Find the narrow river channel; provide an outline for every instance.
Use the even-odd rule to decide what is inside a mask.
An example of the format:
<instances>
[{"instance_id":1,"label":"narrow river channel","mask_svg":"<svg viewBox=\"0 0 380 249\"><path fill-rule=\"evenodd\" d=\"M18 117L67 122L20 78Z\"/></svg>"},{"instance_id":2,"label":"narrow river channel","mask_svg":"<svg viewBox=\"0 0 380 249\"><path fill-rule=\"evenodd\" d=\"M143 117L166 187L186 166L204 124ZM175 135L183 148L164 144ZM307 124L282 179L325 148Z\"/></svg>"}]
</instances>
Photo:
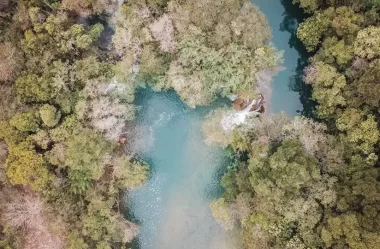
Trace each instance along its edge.
<instances>
[{"instance_id":1,"label":"narrow river channel","mask_svg":"<svg viewBox=\"0 0 380 249\"><path fill-rule=\"evenodd\" d=\"M137 93L136 104L142 107L137 114L137 130L135 134L136 138L133 148L140 156L149 163L152 169L152 176L148 183L142 188L131 192L127 199L127 203L130 217L140 225L140 233L133 245L133 249L233 249L237 247L234 242L213 219L209 206L210 201L220 195L219 179L228 163L221 149L205 145L201 127L202 121L209 111L216 107L198 108L193 110L185 106L174 92L156 93L145 88ZM289 89L289 83L297 73L297 64L300 56L296 49L290 46L291 33L284 29L284 8L279 0L255 0L254 3L259 6L267 17L273 33L273 43L280 49L285 51L284 58L284 70L274 79L271 109L274 112L284 111L293 116L302 110L299 94ZM291 21L287 15L287 23L293 25L297 22Z\"/></svg>"}]
</instances>

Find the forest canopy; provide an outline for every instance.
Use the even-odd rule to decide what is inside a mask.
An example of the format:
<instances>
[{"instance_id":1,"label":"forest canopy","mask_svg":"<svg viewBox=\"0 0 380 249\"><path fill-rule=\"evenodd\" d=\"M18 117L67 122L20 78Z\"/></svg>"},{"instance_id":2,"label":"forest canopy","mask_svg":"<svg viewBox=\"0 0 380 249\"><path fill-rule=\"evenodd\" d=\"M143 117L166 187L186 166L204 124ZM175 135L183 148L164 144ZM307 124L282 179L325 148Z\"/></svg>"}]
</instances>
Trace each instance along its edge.
<instances>
[{"instance_id":1,"label":"forest canopy","mask_svg":"<svg viewBox=\"0 0 380 249\"><path fill-rule=\"evenodd\" d=\"M205 129L207 139L227 147L232 161L221 181L225 191L222 197L211 204L211 208L215 217L226 229L238 231L244 248L333 248L374 249L379 247L380 238L379 159L379 89L377 76L379 68L379 1L340 1L294 0L294 4L299 5L308 15L298 27L297 36L311 55L303 75L303 82L311 86L312 94L311 99L317 104L313 113L308 117L287 118L281 114L265 115L255 118L236 128L227 136L216 129ZM214 127L218 117L214 114L205 127Z\"/></svg>"},{"instance_id":2,"label":"forest canopy","mask_svg":"<svg viewBox=\"0 0 380 249\"><path fill-rule=\"evenodd\" d=\"M116 32L113 38L113 43L121 60L116 64L117 72L116 76L118 80L132 80L139 84L148 82L154 89L162 90L173 88L180 96L185 103L192 107L207 105L218 96L226 96L237 93L253 98L257 95L256 87L258 74L262 71L274 69L281 60L281 55L269 42L271 35L265 16L251 2L238 0L220 1L205 0L203 1L169 1L163 15L160 5L152 9L147 3L137 2L128 2L122 7L115 28Z\"/></svg>"},{"instance_id":3,"label":"forest canopy","mask_svg":"<svg viewBox=\"0 0 380 249\"><path fill-rule=\"evenodd\" d=\"M157 90L174 89L186 104L192 107L208 104L217 98L237 93L248 98L256 97L257 78L263 71L275 69L281 59L281 54L270 43L271 35L265 16L247 0L200 1L152 0L124 1L74 0L25 1L6 0L0 2L0 128L0 248L99 249L119 248L132 241L138 232L138 226L125 219L121 211L121 191L141 187L149 177L149 166L135 155L127 153L119 139L127 123L133 125L136 108L133 102L136 88L147 85ZM129 141L124 136L121 141Z\"/></svg>"},{"instance_id":4,"label":"forest canopy","mask_svg":"<svg viewBox=\"0 0 380 249\"><path fill-rule=\"evenodd\" d=\"M209 0L189 1L147 0L125 1L120 7L118 1L80 0L21 1L6 0L0 2L0 248L99 249L121 248L138 234L138 226L124 218L120 208L121 191L139 188L149 177L149 166L137 157L128 153L119 141L126 123L133 124L135 113L134 97L137 86L149 86L158 91L174 89L185 103L192 108L209 104L217 98L236 94L247 99L256 99L262 73L277 70L282 54L270 43L271 35L266 18L257 7L246 0ZM214 111L204 126L208 142L222 144L231 158L231 164L220 181L225 190L222 197L212 202L210 206L216 219L228 230L236 230L244 248L330 248L377 249L380 242L379 126L380 34L379 1L345 0L294 0L308 15L299 26L296 35L311 55L302 80L312 88L311 98L317 105L311 116L291 119L281 114L258 116L228 132L220 128L223 110ZM112 27L115 33L108 37Z\"/></svg>"}]
</instances>

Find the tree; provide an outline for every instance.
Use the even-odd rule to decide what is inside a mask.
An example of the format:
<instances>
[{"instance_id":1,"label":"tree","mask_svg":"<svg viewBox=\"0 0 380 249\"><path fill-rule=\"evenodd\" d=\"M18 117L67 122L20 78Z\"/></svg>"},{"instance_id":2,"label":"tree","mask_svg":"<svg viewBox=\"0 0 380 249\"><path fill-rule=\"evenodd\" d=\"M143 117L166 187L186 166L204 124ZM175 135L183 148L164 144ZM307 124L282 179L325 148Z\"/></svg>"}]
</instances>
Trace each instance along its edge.
<instances>
[{"instance_id":1,"label":"tree","mask_svg":"<svg viewBox=\"0 0 380 249\"><path fill-rule=\"evenodd\" d=\"M370 26L366 28L359 31L357 37L355 41L355 54L359 56L364 57L368 59L373 59L379 56L380 54L380 50L379 46L380 42L380 27L378 27Z\"/></svg>"},{"instance_id":2,"label":"tree","mask_svg":"<svg viewBox=\"0 0 380 249\"><path fill-rule=\"evenodd\" d=\"M265 15L261 12L259 8L249 2L244 2L239 12L236 16L231 22L231 26L230 29L233 35L232 36L233 41L238 44L242 44L246 45L249 49L253 50L257 49L261 47L268 41L272 38L271 33L269 29L269 25ZM223 20L218 23L224 23L225 20Z\"/></svg>"},{"instance_id":3,"label":"tree","mask_svg":"<svg viewBox=\"0 0 380 249\"><path fill-rule=\"evenodd\" d=\"M258 8L246 1L241 2L236 0L215 3L207 0L196 3L186 2L180 4L173 1L168 2L166 11L156 19L153 18L157 5L150 6L151 2L136 4L127 2L121 12L113 42L118 52L122 57L117 66L117 71L121 71L120 66L127 67L122 77L134 81L140 81L152 83L153 87L158 90L173 88L181 97L184 102L193 108L211 103L218 95L225 96L235 91L248 96L246 97L255 97L256 81L255 73L265 69L272 69L276 67L282 55L266 43L270 38L270 31L265 17ZM136 68L137 73L135 78L133 75ZM158 41L158 47L154 42Z\"/></svg>"},{"instance_id":4,"label":"tree","mask_svg":"<svg viewBox=\"0 0 380 249\"><path fill-rule=\"evenodd\" d=\"M105 199L105 198L95 193L92 193L86 197L88 197L89 204L87 208L87 213L80 219L83 220L83 235L88 236L93 240L99 242L106 241L110 241L126 243L131 241L131 240L137 233L138 227L132 223L128 222L122 218L120 214L116 214L111 211L113 201Z\"/></svg>"},{"instance_id":5,"label":"tree","mask_svg":"<svg viewBox=\"0 0 380 249\"><path fill-rule=\"evenodd\" d=\"M304 150L307 154L315 156L319 158L323 158L325 151L326 145L327 147L328 138L326 134L327 129L326 125L315 122L309 119L305 118L295 117L291 123L283 127L283 132L287 132L287 137L290 137L299 140Z\"/></svg>"},{"instance_id":6,"label":"tree","mask_svg":"<svg viewBox=\"0 0 380 249\"><path fill-rule=\"evenodd\" d=\"M336 122L337 128L347 133L347 140L352 143L353 143L355 148L361 151L366 154L371 154L374 150L374 145L379 141L379 137L380 133L377 127L377 123L372 115L365 116L362 112L356 109L346 109L339 117Z\"/></svg>"},{"instance_id":7,"label":"tree","mask_svg":"<svg viewBox=\"0 0 380 249\"><path fill-rule=\"evenodd\" d=\"M41 226L44 221L42 216L44 207L42 201L38 196L34 196L30 194L15 192L11 195L11 199L6 202L2 203L2 211L1 219L8 227L14 230L25 229L37 229Z\"/></svg>"},{"instance_id":8,"label":"tree","mask_svg":"<svg viewBox=\"0 0 380 249\"><path fill-rule=\"evenodd\" d=\"M160 17L160 18L150 25L150 29L154 38L159 42L160 50L163 52L167 52L171 53L175 52L177 45L175 41L174 34L174 29L172 21L168 15L164 13L164 15Z\"/></svg>"},{"instance_id":9,"label":"tree","mask_svg":"<svg viewBox=\"0 0 380 249\"><path fill-rule=\"evenodd\" d=\"M3 96L0 102L0 172L1 190L0 217L3 218L0 227L0 247L33 249L92 248L118 248L133 239L137 233L137 226L123 219L120 213L116 212L120 188L140 186L148 176L147 167L144 163L126 160L117 164L120 151L115 151L116 141L110 142L104 137L112 133L119 135L125 120L132 120L134 116L133 98L135 86L134 82L114 83L113 65L118 59L117 55L101 49L104 44L99 39L104 29L103 25L78 14L95 15L113 13L118 5L116 1L70 1L34 1L12 1L4 6L0 2L0 49L0 92ZM157 7L154 11L155 17L162 16L163 9ZM151 36L149 43L157 50L157 45ZM89 108L79 109L84 102ZM149 24L145 23L145 30L149 33ZM2 13L7 10L6 19ZM87 109L87 113L79 112Z\"/></svg>"},{"instance_id":10,"label":"tree","mask_svg":"<svg viewBox=\"0 0 380 249\"><path fill-rule=\"evenodd\" d=\"M88 244L86 244L84 239L82 237L78 236L79 231L74 231L76 232L71 232L69 236L69 249L87 249L89 248Z\"/></svg>"},{"instance_id":11,"label":"tree","mask_svg":"<svg viewBox=\"0 0 380 249\"><path fill-rule=\"evenodd\" d=\"M125 91L126 88L121 84L114 83L104 84L96 80L87 83L83 91L84 98L82 100L78 101L75 107L77 116L80 120L84 120L90 123L94 128L103 133L107 139L115 141L118 139L125 125L125 121L130 121L134 119L135 109L133 105L129 103L126 103L122 100L118 100L123 97L119 92ZM113 98L112 94L122 96L118 98Z\"/></svg>"},{"instance_id":12,"label":"tree","mask_svg":"<svg viewBox=\"0 0 380 249\"><path fill-rule=\"evenodd\" d=\"M8 187L4 192L8 194L2 199L6 202L0 204L0 219L8 231L12 231L12 233L18 234L21 238L14 244L21 246L26 249L41 248L62 249L66 245L62 238L62 228L58 229L53 232L50 230L51 222L46 211L47 208L41 197L36 194L29 191L16 190Z\"/></svg>"},{"instance_id":13,"label":"tree","mask_svg":"<svg viewBox=\"0 0 380 249\"><path fill-rule=\"evenodd\" d=\"M116 180L116 186L121 189L129 188L130 189L134 189L140 187L147 181L149 176L149 172L148 167L146 163L135 162L126 156L120 156L114 163L113 176Z\"/></svg>"},{"instance_id":14,"label":"tree","mask_svg":"<svg viewBox=\"0 0 380 249\"><path fill-rule=\"evenodd\" d=\"M204 105L210 103L215 97L218 94L225 96L235 92L242 92L248 97L255 98L255 79L254 74L264 68L274 68L280 60L273 54L277 54L269 47L257 49L253 54L246 46L233 43L218 50L208 46L201 33L195 35L184 40L180 45L179 58L171 64L168 74L168 80L171 86L178 92L182 99L192 107L199 105Z\"/></svg>"},{"instance_id":15,"label":"tree","mask_svg":"<svg viewBox=\"0 0 380 249\"><path fill-rule=\"evenodd\" d=\"M118 6L118 1L112 0L103 1L97 0L89 0L91 1L81 0L77 1L73 0L63 0L62 3L64 9L68 9L69 10L74 11L83 17L87 17L92 14L111 14L115 12Z\"/></svg>"},{"instance_id":16,"label":"tree","mask_svg":"<svg viewBox=\"0 0 380 249\"><path fill-rule=\"evenodd\" d=\"M344 107L346 104L346 99L344 98L343 91L346 84L346 80L345 76L339 73L336 68L319 61L314 64L310 66L306 69L305 74L306 72L305 79L306 83L312 84L313 90L312 96L319 104L317 108L319 116L323 117L332 116L337 110L340 106Z\"/></svg>"},{"instance_id":17,"label":"tree","mask_svg":"<svg viewBox=\"0 0 380 249\"><path fill-rule=\"evenodd\" d=\"M363 67L363 72L360 76L354 83L353 89L349 92L349 96L352 98L352 102L351 106L356 107L361 105L365 103L372 108L376 108L380 106L379 100L377 96L380 91L380 85L377 83L380 78L380 69L379 71L380 60L375 60L368 65L365 69Z\"/></svg>"},{"instance_id":18,"label":"tree","mask_svg":"<svg viewBox=\"0 0 380 249\"><path fill-rule=\"evenodd\" d=\"M37 133L29 137L30 138L34 141L39 148L46 150L51 143L52 141L50 137L48 132L45 130L39 130Z\"/></svg>"},{"instance_id":19,"label":"tree","mask_svg":"<svg viewBox=\"0 0 380 249\"><path fill-rule=\"evenodd\" d=\"M46 188L52 178L52 176L47 167L47 163L42 155L37 153L31 149L31 145L26 142L24 142L16 146L11 146L9 149L9 154L7 158L6 165L6 173L11 183L14 184L29 185L32 189L40 191Z\"/></svg>"},{"instance_id":20,"label":"tree","mask_svg":"<svg viewBox=\"0 0 380 249\"><path fill-rule=\"evenodd\" d=\"M68 140L71 136L76 130L80 130L82 127L79 122L75 115L69 115L64 118L60 125L56 127L53 129L49 130L49 134L51 138L54 142L62 142Z\"/></svg>"},{"instance_id":21,"label":"tree","mask_svg":"<svg viewBox=\"0 0 380 249\"><path fill-rule=\"evenodd\" d=\"M232 229L234 226L234 221L231 216L230 212L230 208L228 204L223 197L212 202L211 201L210 207L214 217L226 230Z\"/></svg>"},{"instance_id":22,"label":"tree","mask_svg":"<svg viewBox=\"0 0 380 249\"><path fill-rule=\"evenodd\" d=\"M311 17L306 19L303 23L301 23L297 31L297 36L303 43L306 47L308 51L313 51L317 46L320 42L320 40L322 37L323 33L327 31L328 27L328 21L323 14L319 13L317 13L317 14Z\"/></svg>"},{"instance_id":23,"label":"tree","mask_svg":"<svg viewBox=\"0 0 380 249\"><path fill-rule=\"evenodd\" d=\"M302 23L300 25L297 31L297 37L303 42L309 52L314 51L319 45L321 40L325 38L325 36L335 36L339 39L344 37L348 45L352 44L355 39L357 33L363 26L365 22L365 18L364 15L355 12L352 8L346 6L336 7L337 8L332 7L316 12L313 16L308 18Z\"/></svg>"},{"instance_id":24,"label":"tree","mask_svg":"<svg viewBox=\"0 0 380 249\"><path fill-rule=\"evenodd\" d=\"M73 135L67 143L67 147L65 165L69 167L70 170L75 170L87 172L89 176L93 179L97 180L103 175L104 171L105 164L107 163L107 152L109 152L111 148L110 145L102 136L95 132L90 130L82 130L77 134Z\"/></svg>"},{"instance_id":25,"label":"tree","mask_svg":"<svg viewBox=\"0 0 380 249\"><path fill-rule=\"evenodd\" d=\"M353 49L354 50L352 45L347 45L345 41L344 40L340 40L339 41L337 37L329 37L324 40L322 44L322 48L318 50L318 53L314 56L315 60L322 61L329 64L340 66L345 66L353 59L354 53Z\"/></svg>"},{"instance_id":26,"label":"tree","mask_svg":"<svg viewBox=\"0 0 380 249\"><path fill-rule=\"evenodd\" d=\"M52 84L46 79L39 77L35 74L29 74L18 77L15 83L15 85L18 97L25 103L36 102L45 102L55 97L57 93Z\"/></svg>"},{"instance_id":27,"label":"tree","mask_svg":"<svg viewBox=\"0 0 380 249\"><path fill-rule=\"evenodd\" d=\"M29 132L35 132L39 129L40 125L40 119L36 111L28 111L30 112L20 113L16 113L12 118L10 121L10 125L14 127L20 131Z\"/></svg>"},{"instance_id":28,"label":"tree","mask_svg":"<svg viewBox=\"0 0 380 249\"><path fill-rule=\"evenodd\" d=\"M293 3L298 3L306 12L311 13L312 13L317 10L321 3L321 1L319 0L293 0Z\"/></svg>"},{"instance_id":29,"label":"tree","mask_svg":"<svg viewBox=\"0 0 380 249\"><path fill-rule=\"evenodd\" d=\"M327 223L327 227L322 230L322 237L324 241L328 247L337 248L344 246L348 246L351 248L376 248L378 243L380 242L380 234L376 232L364 232L361 227L359 218L357 215L348 213L335 217L328 219Z\"/></svg>"},{"instance_id":30,"label":"tree","mask_svg":"<svg viewBox=\"0 0 380 249\"><path fill-rule=\"evenodd\" d=\"M23 53L16 47L11 44L12 43L6 42L8 43L0 43L0 81L1 81L5 82L14 80L18 75L23 67L24 61Z\"/></svg>"},{"instance_id":31,"label":"tree","mask_svg":"<svg viewBox=\"0 0 380 249\"><path fill-rule=\"evenodd\" d=\"M60 111L52 105L45 104L40 108L39 112L41 119L45 125L49 127L53 127L57 125L60 119L61 115Z\"/></svg>"},{"instance_id":32,"label":"tree","mask_svg":"<svg viewBox=\"0 0 380 249\"><path fill-rule=\"evenodd\" d=\"M287 226L294 222L297 227L298 234L307 246L314 247L320 245L318 234L311 232L318 223L322 216L320 207L318 203L318 198L312 194L314 185L323 180L318 168L316 158L305 154L300 144L295 140L286 139L277 149L273 154L266 157L251 159L249 169L252 173L250 181L255 192L255 196L252 201L256 203L255 214L251 218L251 223L259 225L269 232L271 226L279 227L281 233L286 232ZM281 239L278 233L280 245L291 238L291 237Z\"/></svg>"}]
</instances>

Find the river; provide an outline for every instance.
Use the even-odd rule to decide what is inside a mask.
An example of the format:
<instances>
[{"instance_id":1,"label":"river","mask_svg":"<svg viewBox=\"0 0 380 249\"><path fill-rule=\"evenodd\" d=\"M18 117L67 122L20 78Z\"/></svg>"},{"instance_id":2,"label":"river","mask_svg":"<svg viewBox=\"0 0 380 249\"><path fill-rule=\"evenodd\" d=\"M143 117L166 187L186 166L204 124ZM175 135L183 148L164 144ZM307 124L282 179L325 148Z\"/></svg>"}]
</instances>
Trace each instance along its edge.
<instances>
[{"instance_id":1,"label":"river","mask_svg":"<svg viewBox=\"0 0 380 249\"><path fill-rule=\"evenodd\" d=\"M219 180L228 162L221 149L205 145L201 129L202 120L215 105L204 108L191 109L185 106L176 94L172 91L160 93L156 93L148 89L144 89L137 92L136 104L141 107L137 114L135 135L136 139L132 146L133 150L149 163L152 169L152 175L149 181L144 187L130 192L127 198L127 205L129 210L128 217L140 225L140 233L131 248L138 249L231 249L238 247L236 243L213 219L209 206L210 201L218 196L222 191L219 185ZM293 116L302 111L302 104L300 100L300 93L295 91L294 82L299 79L301 55L291 41L294 37L294 28L286 25L296 25L296 18L292 19L289 13L285 15L285 8L279 0L255 0L254 2L266 14L273 33L273 41L276 47L284 51L284 65L286 69L274 78L271 111L276 112L284 111Z\"/></svg>"}]
</instances>

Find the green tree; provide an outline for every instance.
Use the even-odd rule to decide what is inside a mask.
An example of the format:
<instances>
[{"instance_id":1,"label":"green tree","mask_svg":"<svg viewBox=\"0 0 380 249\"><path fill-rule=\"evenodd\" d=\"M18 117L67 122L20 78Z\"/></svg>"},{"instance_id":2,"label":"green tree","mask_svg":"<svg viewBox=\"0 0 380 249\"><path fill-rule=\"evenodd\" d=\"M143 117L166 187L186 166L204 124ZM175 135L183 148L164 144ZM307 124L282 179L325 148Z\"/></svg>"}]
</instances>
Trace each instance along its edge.
<instances>
[{"instance_id":1,"label":"green tree","mask_svg":"<svg viewBox=\"0 0 380 249\"><path fill-rule=\"evenodd\" d=\"M234 221L232 218L229 205L225 200L224 198L220 198L211 202L210 207L214 217L225 229L232 229L234 226Z\"/></svg>"},{"instance_id":2,"label":"green tree","mask_svg":"<svg viewBox=\"0 0 380 249\"><path fill-rule=\"evenodd\" d=\"M65 164L67 166L72 170L76 170L88 172L89 176L93 179L98 180L102 176L104 172L104 168L107 162L106 157L112 146L99 134L90 130L82 130L77 134L73 135L67 142L67 154Z\"/></svg>"},{"instance_id":3,"label":"green tree","mask_svg":"<svg viewBox=\"0 0 380 249\"><path fill-rule=\"evenodd\" d=\"M357 215L348 213L335 217L328 219L326 228L322 229L322 237L324 241L328 247L337 248L348 246L350 248L357 249L361 248L366 249L373 249L377 247L380 240L380 234L376 232L365 232L363 231L360 223L360 219Z\"/></svg>"},{"instance_id":4,"label":"green tree","mask_svg":"<svg viewBox=\"0 0 380 249\"><path fill-rule=\"evenodd\" d=\"M12 184L16 184L29 185L32 189L41 191L47 188L48 183L52 180L52 174L48 171L47 164L42 154L38 154L32 150L31 146L28 142L24 142L16 146L11 146L9 149L9 153L6 164L6 172L9 179Z\"/></svg>"},{"instance_id":5,"label":"green tree","mask_svg":"<svg viewBox=\"0 0 380 249\"><path fill-rule=\"evenodd\" d=\"M380 27L379 27L370 26L364 29L363 29L358 32L357 37L355 41L355 54L359 56L364 57L368 59L373 59L379 56L380 54Z\"/></svg>"},{"instance_id":6,"label":"green tree","mask_svg":"<svg viewBox=\"0 0 380 249\"><path fill-rule=\"evenodd\" d=\"M28 112L15 114L10 121L10 125L14 127L20 131L29 132L35 132L39 129L40 125L41 122L37 112L35 111L30 111Z\"/></svg>"},{"instance_id":7,"label":"green tree","mask_svg":"<svg viewBox=\"0 0 380 249\"><path fill-rule=\"evenodd\" d=\"M345 41L344 40L340 40L339 41L337 37L329 37L324 40L322 44L322 48L317 51L319 52L315 55L314 59L318 61L322 61L329 64L341 66L345 66L352 60L354 55L353 46L351 45L347 45Z\"/></svg>"},{"instance_id":8,"label":"green tree","mask_svg":"<svg viewBox=\"0 0 380 249\"><path fill-rule=\"evenodd\" d=\"M50 105L46 104L42 106L39 111L40 116L44 124L49 127L53 127L57 125L60 119L61 115L60 111L52 105Z\"/></svg>"},{"instance_id":9,"label":"green tree","mask_svg":"<svg viewBox=\"0 0 380 249\"><path fill-rule=\"evenodd\" d=\"M68 249L88 249L89 247L85 242L85 241L82 237L78 236L78 231L74 231L76 232L71 232L69 235L69 245Z\"/></svg>"},{"instance_id":10,"label":"green tree","mask_svg":"<svg viewBox=\"0 0 380 249\"><path fill-rule=\"evenodd\" d=\"M378 95L380 92L380 85L377 83L380 78L380 72L379 68L380 64L380 60L375 60L369 64L367 68L364 69L364 73L354 82L353 96L349 96L355 100L354 105L359 101L360 105L364 103L368 105L372 108L378 108L380 105Z\"/></svg>"},{"instance_id":11,"label":"green tree","mask_svg":"<svg viewBox=\"0 0 380 249\"><path fill-rule=\"evenodd\" d=\"M55 95L54 90L52 86L49 82L42 78L41 78L34 74L28 74L24 76L21 76L16 80L15 85L18 97L24 102L28 103L29 102L41 102L49 100L53 96Z\"/></svg>"},{"instance_id":12,"label":"green tree","mask_svg":"<svg viewBox=\"0 0 380 249\"><path fill-rule=\"evenodd\" d=\"M126 156L121 156L117 161L114 166L114 170L113 174L116 179L116 186L122 189L125 188L130 188L132 189L140 187L146 182L149 176L148 166L144 163L130 161L132 160Z\"/></svg>"},{"instance_id":13,"label":"green tree","mask_svg":"<svg viewBox=\"0 0 380 249\"><path fill-rule=\"evenodd\" d=\"M346 109L339 117L337 120L337 126L339 130L347 132L347 139L350 143L354 143L355 147L366 154L371 154L374 150L374 145L378 143L380 133L377 127L377 123L372 115L365 116L362 112L356 109Z\"/></svg>"},{"instance_id":14,"label":"green tree","mask_svg":"<svg viewBox=\"0 0 380 249\"><path fill-rule=\"evenodd\" d=\"M50 137L47 131L45 130L39 130L37 133L29 137L36 143L37 147L38 146L42 149L46 150L51 142L52 142Z\"/></svg>"},{"instance_id":15,"label":"green tree","mask_svg":"<svg viewBox=\"0 0 380 249\"><path fill-rule=\"evenodd\" d=\"M54 142L61 142L65 141L70 138L74 131L78 129L78 130L82 127L77 119L75 115L70 115L65 117L59 126L58 126L53 129L49 130L49 133L51 137Z\"/></svg>"},{"instance_id":16,"label":"green tree","mask_svg":"<svg viewBox=\"0 0 380 249\"><path fill-rule=\"evenodd\" d=\"M316 11L321 4L321 0L293 0L293 3L297 3L306 11L310 13Z\"/></svg>"},{"instance_id":17,"label":"green tree","mask_svg":"<svg viewBox=\"0 0 380 249\"><path fill-rule=\"evenodd\" d=\"M317 108L319 116L324 117L332 116L336 112L339 107L344 107L346 104L346 100L344 97L343 92L344 88L347 84L345 76L339 73L334 67L318 61L307 69L305 78L306 82L312 84L313 90L312 96L319 104Z\"/></svg>"},{"instance_id":18,"label":"green tree","mask_svg":"<svg viewBox=\"0 0 380 249\"><path fill-rule=\"evenodd\" d=\"M98 194L93 192L87 196L89 203L87 208L87 212L81 219L83 222L83 235L88 236L93 240L99 242L108 241L112 241L121 243L125 243L130 242L132 238L136 235L137 231L137 227L123 219L120 214L117 214L111 211L114 200L108 200Z\"/></svg>"},{"instance_id":19,"label":"green tree","mask_svg":"<svg viewBox=\"0 0 380 249\"><path fill-rule=\"evenodd\" d=\"M253 54L246 46L232 43L230 45L219 50L207 46L201 33L183 41L180 45L180 50L178 60L173 62L169 70L169 75L168 79L170 84L179 94L186 103L193 107L210 103L215 98L218 93L223 96L236 92L244 93L248 97L254 97L256 93L253 89L255 89L256 79L252 76L261 69L273 69L279 61L278 57L274 56L275 52L270 47L257 49Z\"/></svg>"},{"instance_id":20,"label":"green tree","mask_svg":"<svg viewBox=\"0 0 380 249\"><path fill-rule=\"evenodd\" d=\"M305 21L301 23L297 31L297 36L303 43L306 47L308 51L313 51L319 44L322 37L323 33L327 31L329 22L327 18L322 14L321 13L317 13L317 14L311 17L306 19Z\"/></svg>"},{"instance_id":21,"label":"green tree","mask_svg":"<svg viewBox=\"0 0 380 249\"><path fill-rule=\"evenodd\" d=\"M365 25L365 19L364 15L355 12L352 8L346 6L336 7L337 8L332 7L316 12L313 16L308 18L302 23L300 25L297 31L297 36L305 45L308 51L314 51L325 37L337 36L339 39L343 37L348 45L352 44L356 37L357 32Z\"/></svg>"}]
</instances>

